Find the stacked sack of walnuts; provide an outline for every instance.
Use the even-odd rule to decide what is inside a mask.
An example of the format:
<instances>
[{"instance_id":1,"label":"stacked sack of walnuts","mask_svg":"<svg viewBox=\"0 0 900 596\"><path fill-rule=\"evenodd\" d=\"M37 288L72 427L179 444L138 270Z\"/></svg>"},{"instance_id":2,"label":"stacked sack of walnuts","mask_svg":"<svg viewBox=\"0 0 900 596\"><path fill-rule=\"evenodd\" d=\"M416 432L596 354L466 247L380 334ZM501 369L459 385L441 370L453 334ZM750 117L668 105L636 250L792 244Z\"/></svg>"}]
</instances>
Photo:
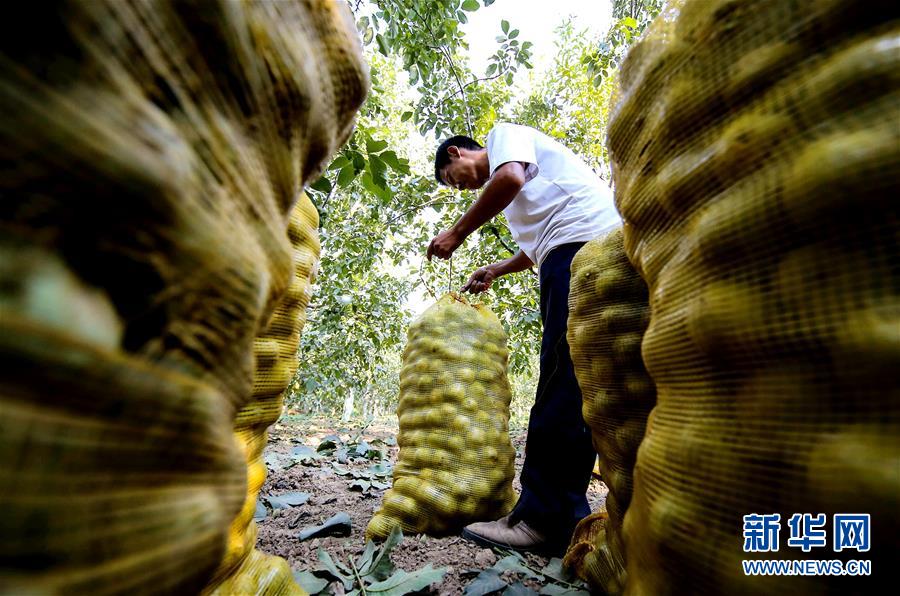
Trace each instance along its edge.
<instances>
[{"instance_id":1,"label":"stacked sack of walnuts","mask_svg":"<svg viewBox=\"0 0 900 596\"><path fill-rule=\"evenodd\" d=\"M680 0L670 3L622 65L619 94L611 113L609 140L618 206L625 220L625 250L649 286L652 315L642 351L659 396L637 458L633 498L624 521L629 593L815 593L870 590L890 573L898 556L900 473L900 255L900 113L900 21L896 5L875 6L844 0L792 4L778 0ZM746 577L742 559L871 558L873 578ZM871 552L831 550L836 537L831 517L838 513L871 513ZM777 552L744 553L743 516L756 513L781 515L781 545ZM826 514L827 548L806 553L788 545L788 520L796 513Z\"/></svg>"},{"instance_id":2,"label":"stacked sack of walnuts","mask_svg":"<svg viewBox=\"0 0 900 596\"><path fill-rule=\"evenodd\" d=\"M367 537L386 538L395 526L409 533L448 534L471 522L500 517L510 510L515 501L512 485L515 455L508 433L510 390L507 375L507 336L499 320L485 305L470 303L460 295L448 293L421 315L410 327L400 377L398 459L393 476L393 487L385 493L382 505L368 525Z\"/></svg>"},{"instance_id":3,"label":"stacked sack of walnuts","mask_svg":"<svg viewBox=\"0 0 900 596\"><path fill-rule=\"evenodd\" d=\"M1 166L0 234L0 482L17 490L0 492L0 592L195 593L203 589L226 554L228 531L247 499L247 455L232 433L236 414L250 401L254 383L254 345L297 275L288 228L291 213L303 189L347 136L366 89L366 75L350 13L338 2L191 2L60 1L18 7L6 21L0 66L0 158Z\"/></svg>"},{"instance_id":4,"label":"stacked sack of walnuts","mask_svg":"<svg viewBox=\"0 0 900 596\"><path fill-rule=\"evenodd\" d=\"M632 494L632 472L648 415L655 403L656 393L641 358L641 342L650 318L647 287L624 253L622 228L618 228L585 244L576 254L571 264L572 278L569 299L568 339L575 371L582 394L584 420L591 430L594 447L599 456L599 466L603 480L609 488L604 511L593 514L578 524L564 562L596 590L611 594L619 594L625 586L625 551L620 528Z\"/></svg>"},{"instance_id":5,"label":"stacked sack of walnuts","mask_svg":"<svg viewBox=\"0 0 900 596\"><path fill-rule=\"evenodd\" d=\"M237 412L233 430L247 458L247 493L240 512L231 525L226 553L207 589L214 589L217 594L254 594L299 593L286 561L254 550L258 528L253 519L259 491L265 481L266 471L263 455L268 436L267 430L280 416L283 406L283 393L295 375L299 364L297 355L301 332L306 320L306 310L311 294L311 285L315 278L320 251L318 235L318 211L304 192L292 212L287 233L293 247L293 278L281 301L276 307L264 333L254 340L255 373L251 401Z\"/></svg>"}]
</instances>

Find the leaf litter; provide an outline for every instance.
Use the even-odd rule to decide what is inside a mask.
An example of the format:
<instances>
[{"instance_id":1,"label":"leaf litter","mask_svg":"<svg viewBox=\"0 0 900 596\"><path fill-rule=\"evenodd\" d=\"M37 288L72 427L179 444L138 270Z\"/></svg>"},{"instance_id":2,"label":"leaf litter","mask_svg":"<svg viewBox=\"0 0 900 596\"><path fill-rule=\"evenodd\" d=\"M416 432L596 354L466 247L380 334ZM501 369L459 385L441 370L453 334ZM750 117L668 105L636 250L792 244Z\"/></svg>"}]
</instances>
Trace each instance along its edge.
<instances>
[{"instance_id":1,"label":"leaf litter","mask_svg":"<svg viewBox=\"0 0 900 596\"><path fill-rule=\"evenodd\" d=\"M372 424L367 427L339 427L334 420L288 416L271 428L265 459L269 473L257 504L256 518L260 528L258 546L263 552L284 557L294 571L295 579L311 594L344 594L361 595L360 580L367 594L398 596L411 593L452 594L476 593L469 588L485 570L492 570L488 577L497 577L492 594L507 595L542 594L588 594L581 583L565 581L560 562L535 555L486 550L458 537L436 538L421 535L401 537L396 543L365 543L364 529L391 483L392 464L397 458L396 423ZM349 520L349 536L314 535L300 541L297 528L302 518L304 530L323 525L342 512ZM269 498L308 492L308 497L302 504L275 509ZM593 479L588 495L593 511L605 500L606 489L600 481ZM517 472L521 469L525 431L513 432L512 439L517 451ZM259 519L260 503L267 517Z\"/></svg>"}]
</instances>

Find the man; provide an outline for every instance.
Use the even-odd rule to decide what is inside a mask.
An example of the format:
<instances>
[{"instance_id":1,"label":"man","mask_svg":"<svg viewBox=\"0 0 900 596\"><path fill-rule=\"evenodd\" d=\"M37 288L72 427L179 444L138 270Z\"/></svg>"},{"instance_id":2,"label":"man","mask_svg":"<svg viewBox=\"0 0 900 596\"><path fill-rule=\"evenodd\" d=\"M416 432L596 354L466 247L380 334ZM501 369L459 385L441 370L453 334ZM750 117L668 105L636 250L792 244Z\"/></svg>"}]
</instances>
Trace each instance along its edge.
<instances>
[{"instance_id":1,"label":"man","mask_svg":"<svg viewBox=\"0 0 900 596\"><path fill-rule=\"evenodd\" d=\"M471 524L463 532L463 536L480 544L557 554L563 552L578 521L590 513L586 492L595 458L590 436L581 413L582 402L566 338L570 266L573 256L584 243L621 223L612 201L612 193L589 167L570 150L544 134L527 127L503 123L494 127L488 135L486 149L466 136L455 136L440 144L435 157L435 176L440 183L461 189L484 189L478 198L453 227L438 234L428 246L427 257L449 258L469 235L502 211L521 250L511 258L476 269L462 290L474 293L485 292L497 277L538 265L540 281L540 305L543 328L537 396L530 416L524 465L521 476L522 494L511 514L497 521Z\"/></svg>"}]
</instances>

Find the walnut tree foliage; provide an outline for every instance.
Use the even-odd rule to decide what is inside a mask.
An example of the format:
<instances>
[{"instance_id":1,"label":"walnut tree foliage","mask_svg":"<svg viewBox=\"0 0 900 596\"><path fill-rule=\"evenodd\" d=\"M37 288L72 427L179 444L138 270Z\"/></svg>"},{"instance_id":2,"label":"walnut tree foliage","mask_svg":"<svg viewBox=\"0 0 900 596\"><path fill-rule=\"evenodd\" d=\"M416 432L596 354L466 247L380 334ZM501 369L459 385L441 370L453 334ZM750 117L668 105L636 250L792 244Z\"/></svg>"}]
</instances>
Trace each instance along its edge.
<instances>
[{"instance_id":1,"label":"walnut tree foliage","mask_svg":"<svg viewBox=\"0 0 900 596\"><path fill-rule=\"evenodd\" d=\"M531 68L531 43L520 39L513 17L502 21L496 35L497 49L483 73L472 72L465 58L467 42L460 26L476 10L494 0L349 0L370 67L372 86L352 137L308 191L321 216L322 257L299 353L300 371L289 389L289 401L304 411L370 416L390 413L396 401L401 354L415 307L421 310L449 289L458 290L475 268L510 256L517 249L501 215L485 225L458 249L451 262L423 260L429 239L455 221L476 198L475 193L461 192L438 185L433 176L433 156L438 140L454 134L468 134L483 143L495 121L511 121L533 126L560 140L583 157L602 177L606 177L604 134L611 81L598 84L587 65L597 50L597 42L568 23L558 28L555 61L547 72L537 76ZM516 390L513 409L526 414L532 400L540 338L537 275L531 271L501 277L484 297L509 332L511 382ZM534 78L530 97L514 98L513 75L521 69Z\"/></svg>"},{"instance_id":2,"label":"walnut tree foliage","mask_svg":"<svg viewBox=\"0 0 900 596\"><path fill-rule=\"evenodd\" d=\"M582 63L592 77L595 85L599 86L612 79L620 62L625 55L629 46L633 43L660 12L664 4L664 0L612 0L612 12L613 22L607 35L595 46L594 50L582 56Z\"/></svg>"}]
</instances>

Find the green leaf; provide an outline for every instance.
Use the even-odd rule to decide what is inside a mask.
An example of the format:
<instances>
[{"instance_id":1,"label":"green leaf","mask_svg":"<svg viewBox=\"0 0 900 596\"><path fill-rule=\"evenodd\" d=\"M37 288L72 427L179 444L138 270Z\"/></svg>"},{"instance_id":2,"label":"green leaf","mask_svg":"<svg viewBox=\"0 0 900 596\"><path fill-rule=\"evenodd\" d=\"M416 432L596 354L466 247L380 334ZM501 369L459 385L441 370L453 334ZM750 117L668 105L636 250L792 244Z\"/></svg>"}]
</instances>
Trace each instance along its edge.
<instances>
[{"instance_id":1,"label":"green leaf","mask_svg":"<svg viewBox=\"0 0 900 596\"><path fill-rule=\"evenodd\" d=\"M413 117L413 112L407 111L408 112L404 112L401 116L401 122L404 122L409 120L409 119Z\"/></svg>"},{"instance_id":2,"label":"green leaf","mask_svg":"<svg viewBox=\"0 0 900 596\"><path fill-rule=\"evenodd\" d=\"M540 595L549 596L590 596L589 591L578 589L574 589L559 585L560 584L551 583L542 587L539 593Z\"/></svg>"},{"instance_id":3,"label":"green leaf","mask_svg":"<svg viewBox=\"0 0 900 596\"><path fill-rule=\"evenodd\" d=\"M330 181L326 177L322 176L316 181L310 185L310 188L321 192L328 193L332 190L332 185Z\"/></svg>"},{"instance_id":4,"label":"green leaf","mask_svg":"<svg viewBox=\"0 0 900 596\"><path fill-rule=\"evenodd\" d=\"M401 596L422 590L433 584L441 581L446 573L448 568L433 569L431 564L409 573L399 568L391 577L383 581L374 583L366 587L366 593L381 596Z\"/></svg>"},{"instance_id":5,"label":"green leaf","mask_svg":"<svg viewBox=\"0 0 900 596\"><path fill-rule=\"evenodd\" d=\"M378 46L380 52L385 56L389 56L389 46L386 38L380 33L376 35L376 42Z\"/></svg>"},{"instance_id":6,"label":"green leaf","mask_svg":"<svg viewBox=\"0 0 900 596\"><path fill-rule=\"evenodd\" d=\"M320 453L334 451L338 446L343 444L340 438L336 435L329 435L324 437L315 450Z\"/></svg>"},{"instance_id":7,"label":"green leaf","mask_svg":"<svg viewBox=\"0 0 900 596\"><path fill-rule=\"evenodd\" d=\"M522 584L521 582L516 582L505 589L501 594L501 596L538 596L538 593Z\"/></svg>"},{"instance_id":8,"label":"green leaf","mask_svg":"<svg viewBox=\"0 0 900 596\"><path fill-rule=\"evenodd\" d=\"M505 571L512 571L523 574L526 578L533 579L537 579L541 578L538 574L521 563L521 558L515 555L509 555L497 561L492 567L494 569L501 573Z\"/></svg>"},{"instance_id":9,"label":"green leaf","mask_svg":"<svg viewBox=\"0 0 900 596\"><path fill-rule=\"evenodd\" d=\"M310 447L305 445L299 445L292 448L291 455L295 461L302 463L311 463L321 458L321 456L314 450ZM314 379L312 382L315 383Z\"/></svg>"},{"instance_id":10,"label":"green leaf","mask_svg":"<svg viewBox=\"0 0 900 596\"><path fill-rule=\"evenodd\" d=\"M477 0L465 0L462 4L462 9L466 11L472 11L479 10L480 6Z\"/></svg>"},{"instance_id":11,"label":"green leaf","mask_svg":"<svg viewBox=\"0 0 900 596\"><path fill-rule=\"evenodd\" d=\"M357 151L350 151L349 154L356 172L359 172L365 169L366 163L365 159L361 153Z\"/></svg>"},{"instance_id":12,"label":"green leaf","mask_svg":"<svg viewBox=\"0 0 900 596\"><path fill-rule=\"evenodd\" d=\"M621 22L624 26L632 29L637 27L638 25L637 20L632 17L624 17Z\"/></svg>"},{"instance_id":13,"label":"green leaf","mask_svg":"<svg viewBox=\"0 0 900 596\"><path fill-rule=\"evenodd\" d=\"M410 85L414 85L418 82L419 78L419 73L418 69L416 65L412 65L408 70L409 80Z\"/></svg>"},{"instance_id":14,"label":"green leaf","mask_svg":"<svg viewBox=\"0 0 900 596\"><path fill-rule=\"evenodd\" d=\"M496 63L491 63L488 67L486 71L486 76L491 76L498 68L498 64Z\"/></svg>"},{"instance_id":15,"label":"green leaf","mask_svg":"<svg viewBox=\"0 0 900 596\"><path fill-rule=\"evenodd\" d=\"M320 578L307 571L294 571L293 576L296 583L308 594L315 595L322 591L331 583L327 579Z\"/></svg>"},{"instance_id":16,"label":"green leaf","mask_svg":"<svg viewBox=\"0 0 900 596\"><path fill-rule=\"evenodd\" d=\"M263 504L260 499L257 499L253 519L254 521L259 522L263 521L267 516L267 509Z\"/></svg>"},{"instance_id":17,"label":"green leaf","mask_svg":"<svg viewBox=\"0 0 900 596\"><path fill-rule=\"evenodd\" d=\"M384 140L380 140L366 139L366 149L369 154L377 153L383 150L388 146L388 142Z\"/></svg>"},{"instance_id":18,"label":"green leaf","mask_svg":"<svg viewBox=\"0 0 900 596\"><path fill-rule=\"evenodd\" d=\"M274 510L291 508L306 503L310 496L310 494L305 492L291 492L276 496L272 495L263 497L271 506Z\"/></svg>"},{"instance_id":19,"label":"green leaf","mask_svg":"<svg viewBox=\"0 0 900 596\"><path fill-rule=\"evenodd\" d=\"M378 156L369 154L369 168L373 175L373 179L377 182L379 178L383 178L386 171L387 167L384 161Z\"/></svg>"},{"instance_id":20,"label":"green leaf","mask_svg":"<svg viewBox=\"0 0 900 596\"><path fill-rule=\"evenodd\" d=\"M351 532L351 520L349 516L346 512L339 512L318 526L312 526L302 529L297 536L300 541L319 536L349 536Z\"/></svg>"},{"instance_id":21,"label":"green leaf","mask_svg":"<svg viewBox=\"0 0 900 596\"><path fill-rule=\"evenodd\" d=\"M360 442L356 444L356 449L353 450L355 454L360 457L365 457L366 455L372 447L364 441L360 441Z\"/></svg>"},{"instance_id":22,"label":"green leaf","mask_svg":"<svg viewBox=\"0 0 900 596\"><path fill-rule=\"evenodd\" d=\"M336 579L343 583L345 590L350 590L354 584L353 578L341 573L338 569L335 563L327 551L320 547L318 547L317 556L322 565L322 570L327 572Z\"/></svg>"},{"instance_id":23,"label":"green leaf","mask_svg":"<svg viewBox=\"0 0 900 596\"><path fill-rule=\"evenodd\" d=\"M340 155L336 157L328 167L328 170L338 170L342 168L351 161L344 155Z\"/></svg>"},{"instance_id":24,"label":"green leaf","mask_svg":"<svg viewBox=\"0 0 900 596\"><path fill-rule=\"evenodd\" d=\"M506 587L507 585L500 576L500 571L490 568L482 571L476 576L474 580L467 585L462 596L483 596L494 593Z\"/></svg>"},{"instance_id":25,"label":"green leaf","mask_svg":"<svg viewBox=\"0 0 900 596\"><path fill-rule=\"evenodd\" d=\"M370 573L374 579L385 580L393 574L395 568L390 559L390 551L402 541L403 537L402 531L399 527L395 526L385 541L373 560Z\"/></svg>"},{"instance_id":26,"label":"green leaf","mask_svg":"<svg viewBox=\"0 0 900 596\"><path fill-rule=\"evenodd\" d=\"M342 168L339 174L337 179L337 183L339 187L347 187L352 181L356 175L356 171L353 164L348 164Z\"/></svg>"},{"instance_id":27,"label":"green leaf","mask_svg":"<svg viewBox=\"0 0 900 596\"><path fill-rule=\"evenodd\" d=\"M347 476L352 474L352 471L344 466L336 462L332 463L332 467L337 474L343 476Z\"/></svg>"},{"instance_id":28,"label":"green leaf","mask_svg":"<svg viewBox=\"0 0 900 596\"><path fill-rule=\"evenodd\" d=\"M495 0L483 0L485 8L493 4Z\"/></svg>"},{"instance_id":29,"label":"green leaf","mask_svg":"<svg viewBox=\"0 0 900 596\"><path fill-rule=\"evenodd\" d=\"M358 479L351 482L349 486L349 490L355 490L357 489L361 492L366 492L371 486L371 481L367 480Z\"/></svg>"},{"instance_id":30,"label":"green leaf","mask_svg":"<svg viewBox=\"0 0 900 596\"><path fill-rule=\"evenodd\" d=\"M379 155L379 158L385 162L388 166L395 170L400 170L402 166L395 152L391 150L385 151Z\"/></svg>"},{"instance_id":31,"label":"green leaf","mask_svg":"<svg viewBox=\"0 0 900 596\"><path fill-rule=\"evenodd\" d=\"M507 85L512 85L513 83L513 74L512 72L508 72L505 78Z\"/></svg>"},{"instance_id":32,"label":"green leaf","mask_svg":"<svg viewBox=\"0 0 900 596\"><path fill-rule=\"evenodd\" d=\"M518 29L514 29L508 34L509 39L513 39L517 37L518 36L520 31Z\"/></svg>"},{"instance_id":33,"label":"green leaf","mask_svg":"<svg viewBox=\"0 0 900 596\"><path fill-rule=\"evenodd\" d=\"M468 19L463 11L457 11L456 15L458 23L465 24L468 22Z\"/></svg>"},{"instance_id":34,"label":"green leaf","mask_svg":"<svg viewBox=\"0 0 900 596\"><path fill-rule=\"evenodd\" d=\"M357 561L356 566L361 576L365 576L369 574L371 570L370 568L372 564L374 555L376 551L376 547L374 542L370 540L367 540L364 551Z\"/></svg>"},{"instance_id":35,"label":"green leaf","mask_svg":"<svg viewBox=\"0 0 900 596\"><path fill-rule=\"evenodd\" d=\"M369 172L365 172L361 177L361 182L364 188L369 192L374 195L379 196L382 189L374 181L372 176Z\"/></svg>"},{"instance_id":36,"label":"green leaf","mask_svg":"<svg viewBox=\"0 0 900 596\"><path fill-rule=\"evenodd\" d=\"M382 461L376 464L369 466L368 471L370 474L379 477L385 478L389 477L392 473L392 468L389 464Z\"/></svg>"},{"instance_id":37,"label":"green leaf","mask_svg":"<svg viewBox=\"0 0 900 596\"><path fill-rule=\"evenodd\" d=\"M506 20L502 20L501 23L501 28L504 33L508 33L509 31L510 25L508 21Z\"/></svg>"},{"instance_id":38,"label":"green leaf","mask_svg":"<svg viewBox=\"0 0 900 596\"><path fill-rule=\"evenodd\" d=\"M574 579L571 573L568 572L563 566L561 558L552 558L548 563L541 571L542 574L557 580L568 582L572 581Z\"/></svg>"}]
</instances>

